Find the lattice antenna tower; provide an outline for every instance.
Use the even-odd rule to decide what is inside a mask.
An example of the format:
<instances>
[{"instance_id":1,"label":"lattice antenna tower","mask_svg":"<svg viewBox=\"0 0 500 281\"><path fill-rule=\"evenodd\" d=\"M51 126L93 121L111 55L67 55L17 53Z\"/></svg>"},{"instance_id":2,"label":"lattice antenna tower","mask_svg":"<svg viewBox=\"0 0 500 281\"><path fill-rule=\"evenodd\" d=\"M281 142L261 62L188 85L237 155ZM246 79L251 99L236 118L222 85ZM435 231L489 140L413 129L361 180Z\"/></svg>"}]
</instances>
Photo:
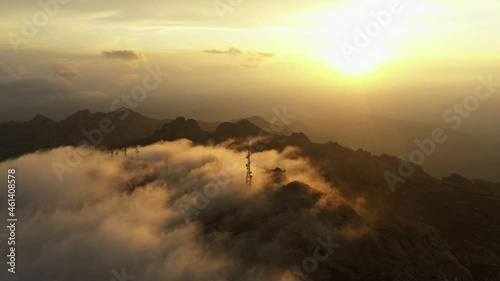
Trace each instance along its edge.
<instances>
[{"instance_id":1,"label":"lattice antenna tower","mask_svg":"<svg viewBox=\"0 0 500 281\"><path fill-rule=\"evenodd\" d=\"M247 186L251 186L252 182L253 174L252 176L251 165L251 153L249 150L246 157L247 158L247 162L246 167L247 171L246 178L246 184Z\"/></svg>"}]
</instances>

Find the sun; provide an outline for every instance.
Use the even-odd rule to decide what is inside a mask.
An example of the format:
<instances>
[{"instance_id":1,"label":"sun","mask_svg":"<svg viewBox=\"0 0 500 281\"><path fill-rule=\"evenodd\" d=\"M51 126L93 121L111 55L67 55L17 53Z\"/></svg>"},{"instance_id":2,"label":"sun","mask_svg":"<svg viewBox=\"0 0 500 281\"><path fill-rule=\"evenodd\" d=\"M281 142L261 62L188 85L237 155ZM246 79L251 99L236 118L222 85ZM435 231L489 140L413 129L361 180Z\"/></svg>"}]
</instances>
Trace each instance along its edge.
<instances>
[{"instance_id":1,"label":"sun","mask_svg":"<svg viewBox=\"0 0 500 281\"><path fill-rule=\"evenodd\" d=\"M318 53L319 56L323 63L328 65L335 70L341 73L354 76L358 76L368 74L377 71L392 60L396 58L398 53L395 47L397 44L387 38L382 38L370 46L365 48L358 47L354 44L350 44L344 41L326 44L326 47Z\"/></svg>"},{"instance_id":2,"label":"sun","mask_svg":"<svg viewBox=\"0 0 500 281\"><path fill-rule=\"evenodd\" d=\"M341 5L326 13L325 19L319 32L323 49L318 52L318 55L323 62L327 64L340 73L351 75L362 75L370 73L378 69L390 60L395 57L396 53L394 49L395 44L393 34L394 28L391 24L397 26L395 22L404 9L399 2L381 2L377 5L369 4L365 1L352 2Z\"/></svg>"},{"instance_id":3,"label":"sun","mask_svg":"<svg viewBox=\"0 0 500 281\"><path fill-rule=\"evenodd\" d=\"M386 64L393 58L393 54L382 48L377 48L377 50L372 50L364 54L359 54L359 56L355 58L350 58L341 52L334 50L326 50L320 54L320 59L325 63L335 70L343 74L354 76L358 76L368 74L378 70Z\"/></svg>"},{"instance_id":4,"label":"sun","mask_svg":"<svg viewBox=\"0 0 500 281\"><path fill-rule=\"evenodd\" d=\"M329 10L316 13L310 18L315 18L318 25L315 32L316 38L316 55L321 61L340 73L357 76L364 75L377 71L390 62L406 52L405 47L409 39L421 35L425 30L421 20L430 15L440 14L445 10L442 5L437 5L424 0L419 1L397 0L390 1L386 0L345 1Z\"/></svg>"}]
</instances>

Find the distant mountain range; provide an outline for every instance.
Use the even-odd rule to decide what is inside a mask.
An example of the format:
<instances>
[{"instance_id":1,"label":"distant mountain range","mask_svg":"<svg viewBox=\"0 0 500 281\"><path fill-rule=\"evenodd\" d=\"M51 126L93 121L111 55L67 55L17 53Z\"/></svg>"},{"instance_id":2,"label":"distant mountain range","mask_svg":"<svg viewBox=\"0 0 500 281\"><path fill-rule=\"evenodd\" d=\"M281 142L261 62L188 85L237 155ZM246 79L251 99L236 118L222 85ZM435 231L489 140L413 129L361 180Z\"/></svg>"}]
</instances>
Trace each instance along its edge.
<instances>
[{"instance_id":1,"label":"distant mountain range","mask_svg":"<svg viewBox=\"0 0 500 281\"><path fill-rule=\"evenodd\" d=\"M421 122L401 120L372 114L334 114L329 119L307 120L307 124L299 120L295 120L279 134L289 135L295 132L301 132L307 135L312 141L322 143L330 141L335 141L345 146L357 149L361 148L374 154L387 154L399 156L408 159L410 154L419 148L415 144L416 140L423 140L431 137L432 131L436 128L442 128L448 137L446 143L437 146L435 153L426 158L422 166L433 175L439 177L444 177L454 173L459 173L471 178L487 179L493 181L500 181L500 141L495 134L494 126L490 125L488 133L484 129L475 134L469 133L473 131L464 124L464 130L453 130L444 124L430 124ZM210 122L198 121L199 126L206 132L212 132L223 122ZM269 128L269 122L258 115L246 119L261 128ZM240 119L231 122L239 121Z\"/></svg>"},{"instance_id":2,"label":"distant mountain range","mask_svg":"<svg viewBox=\"0 0 500 281\"><path fill-rule=\"evenodd\" d=\"M361 148L375 154L380 154L384 153L408 159L411 153L418 149L415 141L431 138L433 130L437 128L443 129L448 138L445 143L437 145L435 153L426 158L422 166L432 174L438 177L448 176L452 173L459 173L471 178L477 178L500 182L500 141L496 138L484 133L473 134L460 130L452 130L449 124L436 124L396 119L373 114L338 114L337 116L322 120L309 120L308 125L315 130L304 130L303 132L316 142L325 142L332 140L351 148Z\"/></svg>"},{"instance_id":3,"label":"distant mountain range","mask_svg":"<svg viewBox=\"0 0 500 281\"><path fill-rule=\"evenodd\" d=\"M77 145L80 141L88 139L83 132L86 131L90 134L96 129L100 129L100 123L103 120L110 120L115 128L111 133L105 134L102 141L99 145L106 146L111 146L134 140L148 136L161 128L166 121L164 120L157 120L146 117L132 111L127 111L128 115L122 120L124 113L123 109L108 113L91 113L87 110L82 110L71 115L59 122L54 121L40 115L35 116L32 120L25 122L10 122L0 124L0 146L2 149L0 152L0 161L13 157L43 149L48 149L60 146L69 145Z\"/></svg>"},{"instance_id":4,"label":"distant mountain range","mask_svg":"<svg viewBox=\"0 0 500 281\"><path fill-rule=\"evenodd\" d=\"M142 146L163 141L170 141L186 138L197 144L207 145L225 142L232 149L243 151L249 149L254 151L271 150L283 151L286 147L293 146L300 148L299 156L307 157L320 172L323 178L338 189L344 197L354 201L364 197L363 208L376 211L372 215L378 218L373 235L343 247L343 252L339 252L335 261L343 273L333 280L379 280L375 272L392 271L401 276L400 280L427 280L444 281L446 276L457 276L458 280L471 280L493 281L500 279L500 183L478 180L470 180L458 174L438 179L426 173L422 167L413 165L415 172L391 188L387 180L387 172L397 175L402 162L399 158L385 154L375 156L363 149L353 150L331 141L321 144L312 142L307 136L291 127L276 135L263 133L262 127L268 127L268 122L259 117L216 123L201 122L180 117L173 120L155 120L124 109L108 113L91 113L85 110L78 112L59 122L54 121L39 115L27 122L12 122L0 124L0 159L3 160L29 153L65 145L76 145L83 140L89 141L89 135L95 140L101 140L95 145L102 149L118 149L131 146ZM316 204L319 195L304 183L296 182L285 186L279 197L305 204ZM351 209L337 209L338 221L356 220L356 212ZM280 212L287 213L287 204L277 202ZM332 276L329 272L317 271L319 275ZM297 128L308 129L304 124L296 124ZM257 142L248 142L257 136Z\"/></svg>"},{"instance_id":5,"label":"distant mountain range","mask_svg":"<svg viewBox=\"0 0 500 281\"><path fill-rule=\"evenodd\" d=\"M156 140L162 139L162 135L171 134L170 139L175 139L177 135L160 130L174 119L159 120L147 117L128 109L121 108L113 112L105 113L99 112L91 113L87 110L79 111L58 122L39 115L27 122L16 122L0 123L0 132L3 137L0 141L0 146L7 148L0 152L0 160L39 150L65 145L76 145L80 141L88 138L82 134L84 130L90 133L99 128L101 120L108 118L115 128L112 132L106 133L99 145L104 147L119 146L132 143L140 143L143 139ZM344 114L332 119L311 121L312 127L298 120L294 120L276 134L288 136L295 132L302 132L314 142L324 143L330 141L334 141L351 148L360 148L374 154L389 154L408 159L409 154L418 149L414 140L423 140L430 137L436 126L422 123L398 120L384 117L355 114L349 115ZM422 167L435 176L444 177L454 173L464 174L468 177L493 181L500 181L500 143L492 139L486 139L478 135L472 135L459 131L444 128L448 137L446 143L437 146L436 152L426 158ZM201 120L191 120L187 125L197 126L199 131L212 134L225 122L208 122ZM270 122L259 116L231 120L231 124L245 119L260 128L269 130ZM191 135L185 135L188 139Z\"/></svg>"}]
</instances>

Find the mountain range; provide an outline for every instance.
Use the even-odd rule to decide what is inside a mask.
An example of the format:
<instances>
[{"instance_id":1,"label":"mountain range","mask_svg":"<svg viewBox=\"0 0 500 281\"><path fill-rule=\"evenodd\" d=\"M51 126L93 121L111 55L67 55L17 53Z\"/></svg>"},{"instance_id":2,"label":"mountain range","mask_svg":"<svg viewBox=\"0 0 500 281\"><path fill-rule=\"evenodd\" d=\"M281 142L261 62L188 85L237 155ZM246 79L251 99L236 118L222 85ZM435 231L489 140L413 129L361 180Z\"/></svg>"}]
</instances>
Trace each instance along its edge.
<instances>
[{"instance_id":1,"label":"mountain range","mask_svg":"<svg viewBox=\"0 0 500 281\"><path fill-rule=\"evenodd\" d=\"M267 122L259 117L216 123L201 122L181 117L171 120L154 120L127 109L121 109L108 113L91 113L86 110L80 111L59 122L54 121L39 115L27 122L12 122L0 124L0 161L41 150L46 150L60 146L77 145L83 140L91 141L89 135L100 141L94 146L109 150L143 146L163 141L187 139L198 145L209 145L227 142L230 148L240 151L251 150L255 152L266 150L282 151L291 146L298 148L297 157L306 157L320 172L321 176L346 198L355 201L363 198L363 207L374 220L372 233L342 246L330 267L315 272L312 280L380 280L386 276L400 276L390 280L474 280L491 281L500 280L500 183L486 180L472 180L455 173L439 179L426 172L421 166L405 163L415 170L411 175L394 185L388 183L388 174L397 175L403 162L397 157L386 154L375 155L363 149L352 150L335 142L315 143L305 134L290 127L278 134L270 134L263 129ZM286 179L278 176L275 180L283 182L283 188L277 196L288 202L296 202L300 208L309 208L307 204L314 204L322 197L313 188L302 182L287 183ZM354 210L346 207L342 212L336 213L339 223L356 220L358 216ZM280 212L286 212L288 206L275 203ZM209 225L225 225L223 220ZM99 128L103 128L110 132L95 131ZM306 125L299 124L304 129L308 129Z\"/></svg>"}]
</instances>

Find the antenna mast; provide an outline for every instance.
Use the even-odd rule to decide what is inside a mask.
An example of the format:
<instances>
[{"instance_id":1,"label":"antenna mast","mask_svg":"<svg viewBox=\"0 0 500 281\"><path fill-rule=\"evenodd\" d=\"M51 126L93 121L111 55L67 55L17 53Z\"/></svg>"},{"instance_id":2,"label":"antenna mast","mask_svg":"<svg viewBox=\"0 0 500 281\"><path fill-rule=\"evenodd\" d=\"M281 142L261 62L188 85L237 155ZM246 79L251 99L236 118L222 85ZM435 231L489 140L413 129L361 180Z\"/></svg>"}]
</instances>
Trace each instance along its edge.
<instances>
[{"instance_id":1,"label":"antenna mast","mask_svg":"<svg viewBox=\"0 0 500 281\"><path fill-rule=\"evenodd\" d=\"M246 170L247 168L246 180L246 184L247 186L251 186L252 182L252 178L253 178L251 170L251 154L250 150L249 150L246 157L247 159Z\"/></svg>"}]
</instances>

